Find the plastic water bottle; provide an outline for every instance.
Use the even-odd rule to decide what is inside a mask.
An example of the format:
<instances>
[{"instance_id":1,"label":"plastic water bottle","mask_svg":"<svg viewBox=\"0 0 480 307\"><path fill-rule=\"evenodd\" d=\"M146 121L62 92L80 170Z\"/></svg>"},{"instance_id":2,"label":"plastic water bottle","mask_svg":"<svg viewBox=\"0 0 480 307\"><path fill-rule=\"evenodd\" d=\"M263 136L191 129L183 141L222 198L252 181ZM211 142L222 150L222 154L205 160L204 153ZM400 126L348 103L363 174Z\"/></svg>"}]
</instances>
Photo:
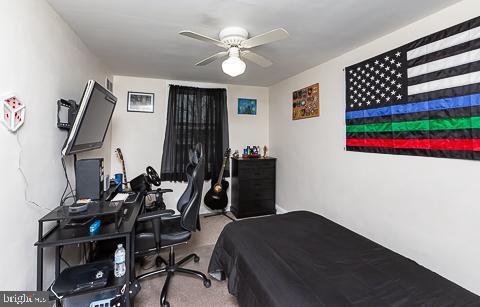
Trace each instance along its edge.
<instances>
[{"instance_id":1,"label":"plastic water bottle","mask_svg":"<svg viewBox=\"0 0 480 307\"><path fill-rule=\"evenodd\" d=\"M118 244L117 249L114 256L115 260L114 273L115 277L123 277L125 274L126 270L125 259L125 255L126 253L124 248L122 244Z\"/></svg>"}]
</instances>

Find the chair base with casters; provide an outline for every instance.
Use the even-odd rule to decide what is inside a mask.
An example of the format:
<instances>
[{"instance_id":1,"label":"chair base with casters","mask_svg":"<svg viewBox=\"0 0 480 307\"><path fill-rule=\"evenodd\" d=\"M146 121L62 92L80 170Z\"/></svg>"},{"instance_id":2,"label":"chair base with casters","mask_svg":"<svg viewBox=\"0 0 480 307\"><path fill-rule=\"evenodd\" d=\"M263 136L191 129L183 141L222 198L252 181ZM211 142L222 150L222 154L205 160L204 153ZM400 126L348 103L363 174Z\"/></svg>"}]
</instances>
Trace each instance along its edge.
<instances>
[{"instance_id":1,"label":"chair base with casters","mask_svg":"<svg viewBox=\"0 0 480 307\"><path fill-rule=\"evenodd\" d=\"M135 278L140 281L146 278L162 274L166 274L166 279L163 287L161 292L160 301L160 305L163 307L169 307L170 305L166 299L170 282L172 277L176 273L181 273L194 276L199 278L203 280L203 285L207 288L211 287L211 282L204 273L190 269L182 268L187 262L193 259L194 262L198 263L200 259L198 255L194 253L190 254L177 262L175 262L175 253L174 246L170 246L169 257L168 263L165 263L165 266L160 269L145 273L140 275ZM156 263L166 261L159 256L156 261Z\"/></svg>"}]
</instances>

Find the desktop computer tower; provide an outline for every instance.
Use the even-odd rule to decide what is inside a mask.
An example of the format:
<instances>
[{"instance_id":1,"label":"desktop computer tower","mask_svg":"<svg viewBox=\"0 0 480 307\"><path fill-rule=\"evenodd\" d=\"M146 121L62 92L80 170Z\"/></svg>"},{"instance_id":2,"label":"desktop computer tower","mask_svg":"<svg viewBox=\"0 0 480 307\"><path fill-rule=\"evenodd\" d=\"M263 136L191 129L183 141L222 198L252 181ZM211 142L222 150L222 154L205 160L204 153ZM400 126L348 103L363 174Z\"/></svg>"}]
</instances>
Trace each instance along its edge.
<instances>
[{"instance_id":1,"label":"desktop computer tower","mask_svg":"<svg viewBox=\"0 0 480 307\"><path fill-rule=\"evenodd\" d=\"M97 159L88 159L78 160L75 165L76 189L76 199L85 199L98 200L102 199L103 195L104 187L104 158L99 158Z\"/></svg>"}]
</instances>

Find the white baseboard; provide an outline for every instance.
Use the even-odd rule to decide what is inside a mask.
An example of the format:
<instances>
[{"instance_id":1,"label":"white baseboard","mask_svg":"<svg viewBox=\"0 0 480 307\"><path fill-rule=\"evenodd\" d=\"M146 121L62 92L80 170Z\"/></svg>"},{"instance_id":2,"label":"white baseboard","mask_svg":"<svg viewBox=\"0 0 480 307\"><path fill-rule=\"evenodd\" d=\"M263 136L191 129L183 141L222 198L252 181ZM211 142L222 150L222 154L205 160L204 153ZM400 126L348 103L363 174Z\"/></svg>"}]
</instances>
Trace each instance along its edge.
<instances>
[{"instance_id":1,"label":"white baseboard","mask_svg":"<svg viewBox=\"0 0 480 307\"><path fill-rule=\"evenodd\" d=\"M277 205L276 204L276 208L277 214L283 214L288 212L289 211L285 209Z\"/></svg>"},{"instance_id":2,"label":"white baseboard","mask_svg":"<svg viewBox=\"0 0 480 307\"><path fill-rule=\"evenodd\" d=\"M216 211L212 211L207 208L202 204L201 208L200 209L200 214L206 214L213 213ZM289 211L277 205L276 206L276 210L277 214L283 214L289 212ZM226 211L230 211L230 204L229 204L226 209Z\"/></svg>"}]
</instances>

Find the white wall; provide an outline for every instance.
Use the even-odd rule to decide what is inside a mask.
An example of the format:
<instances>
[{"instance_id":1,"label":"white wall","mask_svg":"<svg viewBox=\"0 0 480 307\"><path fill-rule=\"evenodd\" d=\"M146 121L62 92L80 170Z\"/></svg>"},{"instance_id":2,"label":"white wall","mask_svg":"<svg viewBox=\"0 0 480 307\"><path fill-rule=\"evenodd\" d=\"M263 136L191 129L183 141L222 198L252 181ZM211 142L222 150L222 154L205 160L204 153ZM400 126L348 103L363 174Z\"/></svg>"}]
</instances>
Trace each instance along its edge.
<instances>
[{"instance_id":1,"label":"white wall","mask_svg":"<svg viewBox=\"0 0 480 307\"><path fill-rule=\"evenodd\" d=\"M345 152L345 89L343 68L397 47L421 37L477 16L480 11L480 3L476 0L466 0L314 68L276 84L269 89L270 97L270 142L273 156L278 157L277 190L277 204L288 210L307 209L321 214L385 246L410 258L468 289L480 294L480 275L477 269L480 265L480 204L478 191L480 186L480 165L478 161L474 161ZM291 92L317 82L320 84L320 118L291 121Z\"/></svg>"},{"instance_id":2,"label":"white wall","mask_svg":"<svg viewBox=\"0 0 480 307\"><path fill-rule=\"evenodd\" d=\"M231 150L241 150L248 145L268 145L268 89L264 87L243 86L171 80L143 78L124 76L114 76L114 93L118 99L118 104L113 116L112 125L112 156L117 147L121 147L126 163L127 179L131 179L145 171L146 166L151 165L160 173L167 114L168 85L172 84L208 88L226 88L229 118L229 137ZM127 112L127 95L128 91L155 93L154 113L141 113ZM181 183L162 182L162 188L172 188L175 192L166 194L165 201L168 208L176 208L176 202L185 189L185 184ZM257 98L257 116L237 114L237 98ZM112 174L121 172L121 166L117 158L112 157ZM201 213L207 212L207 208L202 206ZM206 191L210 186L209 182L204 185Z\"/></svg>"},{"instance_id":3,"label":"white wall","mask_svg":"<svg viewBox=\"0 0 480 307\"><path fill-rule=\"evenodd\" d=\"M43 207L52 209L58 205L65 183L60 160L60 150L66 137L65 133L56 128L56 101L60 98L69 98L79 100L87 80L94 78L103 84L108 70L100 64L73 32L44 0L17 0L13 1L0 1L0 34L2 41L0 52L0 95L7 92L15 92L22 101L27 105L26 122L17 134L12 134L0 125L0 188L1 199L0 204L0 240L2 247L0 254L0 290L34 290L36 286L36 250L33 245L37 239L37 220L47 212L30 203L32 201ZM52 264L52 251L48 250L46 260L46 282L50 281L53 275ZM110 157L108 143L106 159ZM22 176L19 165L26 177Z\"/></svg>"}]
</instances>

